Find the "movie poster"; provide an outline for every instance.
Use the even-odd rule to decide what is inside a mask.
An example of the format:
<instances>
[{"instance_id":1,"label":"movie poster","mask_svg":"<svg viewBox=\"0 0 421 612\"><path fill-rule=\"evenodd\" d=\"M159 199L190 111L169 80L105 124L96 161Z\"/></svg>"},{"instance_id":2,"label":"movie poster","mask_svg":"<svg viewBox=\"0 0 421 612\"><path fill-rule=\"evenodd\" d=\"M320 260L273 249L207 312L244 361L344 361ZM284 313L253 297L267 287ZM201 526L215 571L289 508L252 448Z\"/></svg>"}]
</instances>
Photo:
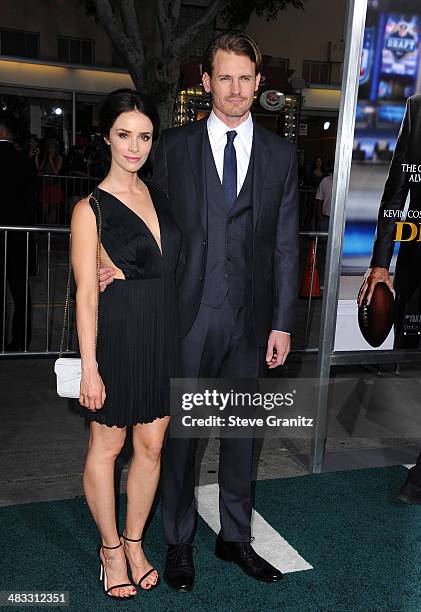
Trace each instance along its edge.
<instances>
[{"instance_id":1,"label":"movie poster","mask_svg":"<svg viewBox=\"0 0 421 612\"><path fill-rule=\"evenodd\" d=\"M363 43L355 126L350 184L346 208L346 222L340 285L336 334L334 349L338 351L385 349L416 349L421 347L421 241L421 5L418 0L369 0ZM379 280L367 306L367 299L375 278ZM374 273L368 277L368 268ZM360 294L360 307L356 302Z\"/></svg>"}]
</instances>

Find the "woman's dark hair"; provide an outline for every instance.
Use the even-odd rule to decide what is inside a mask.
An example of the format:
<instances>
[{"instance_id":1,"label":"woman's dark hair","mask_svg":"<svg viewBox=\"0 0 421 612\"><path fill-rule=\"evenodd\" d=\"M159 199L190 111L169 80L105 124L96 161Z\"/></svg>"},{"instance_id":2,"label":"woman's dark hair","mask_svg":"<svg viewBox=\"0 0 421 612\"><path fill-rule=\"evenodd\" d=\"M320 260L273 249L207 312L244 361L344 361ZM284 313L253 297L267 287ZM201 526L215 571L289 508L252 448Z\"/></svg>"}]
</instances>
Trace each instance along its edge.
<instances>
[{"instance_id":1,"label":"woman's dark hair","mask_svg":"<svg viewBox=\"0 0 421 612\"><path fill-rule=\"evenodd\" d=\"M315 170L316 168L316 164L317 160L321 159L321 170L324 174L325 172L325 166L324 161L322 156L318 155L313 160L310 170L311 172Z\"/></svg>"},{"instance_id":2,"label":"woman's dark hair","mask_svg":"<svg viewBox=\"0 0 421 612\"><path fill-rule=\"evenodd\" d=\"M211 42L205 51L202 62L202 74L206 72L210 76L212 75L213 65L213 60L215 55L218 50L235 53L237 55L247 55L255 65L256 75L261 71L262 57L259 47L253 38L243 32L228 32L220 35Z\"/></svg>"},{"instance_id":3,"label":"woman's dark hair","mask_svg":"<svg viewBox=\"0 0 421 612\"><path fill-rule=\"evenodd\" d=\"M108 136L111 128L121 113L136 110L148 117L152 123L153 127L153 140L157 139L159 134L159 116L155 105L151 99L145 95L135 90L126 88L119 89L109 93L104 100L99 111L99 128L103 136Z\"/></svg>"}]
</instances>

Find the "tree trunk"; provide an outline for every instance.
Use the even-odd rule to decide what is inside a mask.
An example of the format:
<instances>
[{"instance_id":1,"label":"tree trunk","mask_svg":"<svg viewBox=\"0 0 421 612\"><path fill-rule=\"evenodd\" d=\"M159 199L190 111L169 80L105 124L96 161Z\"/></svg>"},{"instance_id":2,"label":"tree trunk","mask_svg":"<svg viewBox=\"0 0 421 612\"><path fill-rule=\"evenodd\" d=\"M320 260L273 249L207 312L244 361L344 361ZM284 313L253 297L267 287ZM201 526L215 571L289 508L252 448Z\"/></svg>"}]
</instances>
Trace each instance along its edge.
<instances>
[{"instance_id":1,"label":"tree trunk","mask_svg":"<svg viewBox=\"0 0 421 612\"><path fill-rule=\"evenodd\" d=\"M181 63L178 58L159 58L153 62L146 68L142 72L138 71L130 73L136 89L152 98L158 110L160 121L160 132L166 129L173 126L173 114L179 83L178 75L180 74L180 67Z\"/></svg>"},{"instance_id":2,"label":"tree trunk","mask_svg":"<svg viewBox=\"0 0 421 612\"><path fill-rule=\"evenodd\" d=\"M160 120L160 132L174 126L174 110L175 102L177 94L177 83L175 83L172 90L169 92L169 96L164 100L157 104Z\"/></svg>"}]
</instances>

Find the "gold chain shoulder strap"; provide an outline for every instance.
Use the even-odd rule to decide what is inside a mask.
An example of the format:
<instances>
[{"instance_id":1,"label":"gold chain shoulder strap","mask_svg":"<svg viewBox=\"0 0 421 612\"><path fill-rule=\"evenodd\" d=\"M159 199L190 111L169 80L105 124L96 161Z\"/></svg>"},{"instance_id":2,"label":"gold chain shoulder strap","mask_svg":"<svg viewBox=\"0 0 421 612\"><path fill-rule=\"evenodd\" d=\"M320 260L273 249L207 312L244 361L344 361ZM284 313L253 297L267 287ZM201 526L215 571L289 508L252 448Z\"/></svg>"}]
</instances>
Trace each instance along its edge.
<instances>
[{"instance_id":1,"label":"gold chain shoulder strap","mask_svg":"<svg viewBox=\"0 0 421 612\"><path fill-rule=\"evenodd\" d=\"M102 222L101 209L97 198L92 194L87 198L94 200L98 211L98 230L97 253L97 300L95 320L95 347L97 343L98 333L98 308L100 288L100 266L101 256L102 234ZM70 234L69 247L68 274L66 290L66 294L63 325L59 351L59 356L61 359L64 349L64 341L67 324L69 310L70 290L72 268L71 257L71 236Z\"/></svg>"}]
</instances>

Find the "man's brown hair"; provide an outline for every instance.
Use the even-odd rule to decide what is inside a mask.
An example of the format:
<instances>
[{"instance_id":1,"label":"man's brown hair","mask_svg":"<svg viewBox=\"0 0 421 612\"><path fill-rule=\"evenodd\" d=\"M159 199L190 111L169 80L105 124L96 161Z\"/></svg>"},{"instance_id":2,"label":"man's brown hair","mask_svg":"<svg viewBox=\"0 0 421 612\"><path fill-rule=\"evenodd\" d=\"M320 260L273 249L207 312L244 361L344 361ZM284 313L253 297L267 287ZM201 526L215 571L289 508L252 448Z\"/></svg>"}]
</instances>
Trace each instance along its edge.
<instances>
[{"instance_id":1,"label":"man's brown hair","mask_svg":"<svg viewBox=\"0 0 421 612\"><path fill-rule=\"evenodd\" d=\"M220 35L209 44L205 52L202 63L202 74L206 72L211 76L213 68L213 62L215 54L219 50L235 53L237 55L247 55L256 66L256 75L260 72L262 61L262 55L256 42L248 35L243 32L229 32Z\"/></svg>"}]
</instances>

